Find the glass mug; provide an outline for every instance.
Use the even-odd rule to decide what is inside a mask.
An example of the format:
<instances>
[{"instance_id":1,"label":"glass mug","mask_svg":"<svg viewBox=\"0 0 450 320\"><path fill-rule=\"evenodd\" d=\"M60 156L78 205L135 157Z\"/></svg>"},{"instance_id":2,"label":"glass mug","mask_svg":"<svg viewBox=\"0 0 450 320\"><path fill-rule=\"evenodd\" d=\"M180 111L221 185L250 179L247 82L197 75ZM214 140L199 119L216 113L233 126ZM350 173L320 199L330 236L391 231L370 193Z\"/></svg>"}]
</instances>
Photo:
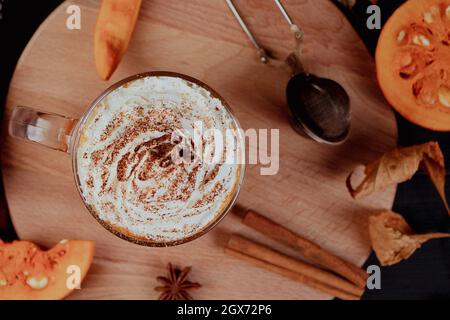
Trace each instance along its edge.
<instances>
[{"instance_id":1,"label":"glass mug","mask_svg":"<svg viewBox=\"0 0 450 320\"><path fill-rule=\"evenodd\" d=\"M9 134L13 137L37 143L56 150L67 152L72 158L72 168L77 190L86 207L93 217L106 229L122 239L141 245L155 247L175 246L191 241L205 234L216 226L226 215L235 203L243 181L245 170L245 164L243 160L238 165L236 182L230 196L226 198L228 202L221 205L220 209L206 226L183 238L175 240L161 241L131 235L103 220L91 205L86 202L82 192L77 162L77 151L79 146L81 133L96 106L113 91L136 80L149 77L171 77L181 79L195 84L209 92L212 98L216 98L222 103L236 130L237 145L240 149L241 154L244 155L244 142L241 127L226 101L214 90L202 82L194 78L178 73L162 71L155 71L134 75L124 79L112 85L95 99L89 106L80 119L74 119L52 113L40 112L28 107L16 106L13 111L9 126Z\"/></svg>"}]
</instances>

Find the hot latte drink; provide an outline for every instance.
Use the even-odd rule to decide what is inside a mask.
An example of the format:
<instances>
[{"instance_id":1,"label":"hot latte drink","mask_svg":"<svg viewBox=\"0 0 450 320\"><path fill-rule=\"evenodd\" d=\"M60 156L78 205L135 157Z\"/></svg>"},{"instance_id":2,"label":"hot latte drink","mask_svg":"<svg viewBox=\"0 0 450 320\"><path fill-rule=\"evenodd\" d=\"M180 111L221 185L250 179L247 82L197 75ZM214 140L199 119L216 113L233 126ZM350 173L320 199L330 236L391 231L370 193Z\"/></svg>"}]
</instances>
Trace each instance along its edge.
<instances>
[{"instance_id":1,"label":"hot latte drink","mask_svg":"<svg viewBox=\"0 0 450 320\"><path fill-rule=\"evenodd\" d=\"M132 240L157 243L161 245L175 243L200 234L218 219L234 199L243 174L242 157L243 141L237 130L237 124L225 105L209 91L196 83L181 78L169 76L149 76L131 81L112 91L99 101L81 126L80 138L76 152L76 166L82 196L96 218L110 230L122 237ZM204 134L209 131L222 132L224 140L213 134ZM213 161L211 154L220 155ZM205 155L210 157L205 161Z\"/></svg>"}]
</instances>

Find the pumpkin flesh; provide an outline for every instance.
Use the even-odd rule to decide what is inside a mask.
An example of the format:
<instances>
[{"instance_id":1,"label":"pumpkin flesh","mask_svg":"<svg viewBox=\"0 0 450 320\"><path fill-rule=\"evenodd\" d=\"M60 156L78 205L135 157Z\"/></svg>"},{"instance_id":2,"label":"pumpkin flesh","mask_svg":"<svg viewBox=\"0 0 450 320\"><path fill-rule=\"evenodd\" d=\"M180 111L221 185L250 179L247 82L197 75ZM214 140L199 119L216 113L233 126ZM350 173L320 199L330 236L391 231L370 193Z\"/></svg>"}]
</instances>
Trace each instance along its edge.
<instances>
[{"instance_id":1,"label":"pumpkin flesh","mask_svg":"<svg viewBox=\"0 0 450 320\"><path fill-rule=\"evenodd\" d=\"M395 109L407 119L426 128L439 131L450 131L450 0L409 0L395 11L382 30L376 52L376 61L378 82L386 98Z\"/></svg>"},{"instance_id":2,"label":"pumpkin flesh","mask_svg":"<svg viewBox=\"0 0 450 320\"><path fill-rule=\"evenodd\" d=\"M80 276L81 280L84 278L92 262L94 253L94 243L91 241L80 241L70 240L60 242L48 251L43 251L32 242L24 241L15 241L12 243L4 243L0 241L0 300L28 300L61 299L68 295L72 290L67 285L67 280L71 274L67 272L70 266L77 266L81 272Z\"/></svg>"}]
</instances>

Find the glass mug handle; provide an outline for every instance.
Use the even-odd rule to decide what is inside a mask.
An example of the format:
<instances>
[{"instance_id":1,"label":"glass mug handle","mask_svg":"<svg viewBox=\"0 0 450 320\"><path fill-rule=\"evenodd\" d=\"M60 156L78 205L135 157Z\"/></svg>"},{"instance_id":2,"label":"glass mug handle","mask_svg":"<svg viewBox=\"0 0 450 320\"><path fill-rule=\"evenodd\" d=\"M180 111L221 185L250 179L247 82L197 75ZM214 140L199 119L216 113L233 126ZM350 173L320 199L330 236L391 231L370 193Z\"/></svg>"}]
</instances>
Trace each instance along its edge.
<instances>
[{"instance_id":1,"label":"glass mug handle","mask_svg":"<svg viewBox=\"0 0 450 320\"><path fill-rule=\"evenodd\" d=\"M56 150L67 152L70 152L70 145L72 134L78 120L55 114L37 111L35 109L23 106L16 106L13 110L12 116L9 123L9 134L14 137L24 140L35 142Z\"/></svg>"}]
</instances>

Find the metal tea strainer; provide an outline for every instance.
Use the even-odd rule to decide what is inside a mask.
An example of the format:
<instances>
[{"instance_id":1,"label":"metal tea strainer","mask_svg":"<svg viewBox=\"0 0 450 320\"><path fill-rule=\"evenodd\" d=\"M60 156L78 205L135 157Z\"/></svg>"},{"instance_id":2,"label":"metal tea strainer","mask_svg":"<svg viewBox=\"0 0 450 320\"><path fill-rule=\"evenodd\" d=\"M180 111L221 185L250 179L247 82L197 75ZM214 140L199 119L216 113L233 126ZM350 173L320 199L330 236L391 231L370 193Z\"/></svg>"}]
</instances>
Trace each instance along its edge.
<instances>
[{"instance_id":1,"label":"metal tea strainer","mask_svg":"<svg viewBox=\"0 0 450 320\"><path fill-rule=\"evenodd\" d=\"M286 96L291 118L294 128L302 133L306 133L309 137L318 142L329 144L339 144L345 141L350 131L350 99L344 88L340 84L333 80L316 76L305 71L300 61L301 47L304 32L293 22L280 0L274 0L277 6L288 23L296 41L296 50L286 59L286 63L290 66L294 74L288 83L286 89ZM252 43L258 51L261 62L265 64L269 62L269 57L265 50L260 46L251 32L248 28L231 0L225 0L241 27L249 38Z\"/></svg>"}]
</instances>

